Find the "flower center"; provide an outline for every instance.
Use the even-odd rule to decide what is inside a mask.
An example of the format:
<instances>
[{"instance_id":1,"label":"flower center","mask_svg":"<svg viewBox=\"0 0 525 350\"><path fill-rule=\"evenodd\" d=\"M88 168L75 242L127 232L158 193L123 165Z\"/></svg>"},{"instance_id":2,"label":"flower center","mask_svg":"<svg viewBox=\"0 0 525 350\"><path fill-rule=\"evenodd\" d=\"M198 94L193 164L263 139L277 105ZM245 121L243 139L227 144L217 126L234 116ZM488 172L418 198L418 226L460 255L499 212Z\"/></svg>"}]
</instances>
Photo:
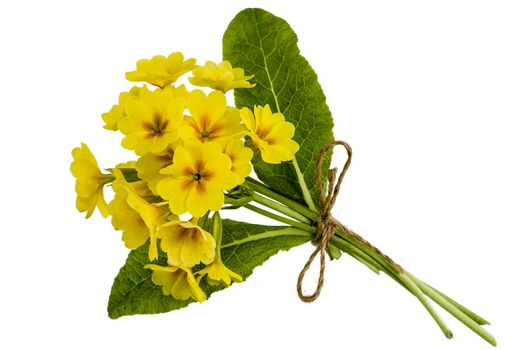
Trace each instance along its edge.
<instances>
[{"instance_id":1,"label":"flower center","mask_svg":"<svg viewBox=\"0 0 525 350\"><path fill-rule=\"evenodd\" d=\"M193 180L196 181L200 181L200 180L202 177L203 176L199 173L194 173L192 176Z\"/></svg>"},{"instance_id":2,"label":"flower center","mask_svg":"<svg viewBox=\"0 0 525 350\"><path fill-rule=\"evenodd\" d=\"M206 130L202 130L204 131L201 131L201 136L204 138L209 138L210 134L210 132Z\"/></svg>"},{"instance_id":3,"label":"flower center","mask_svg":"<svg viewBox=\"0 0 525 350\"><path fill-rule=\"evenodd\" d=\"M169 122L169 120L163 120L163 119L160 114L155 114L153 122L148 122L144 123L143 127L147 129L149 129L149 137L160 136L162 136L168 126Z\"/></svg>"},{"instance_id":4,"label":"flower center","mask_svg":"<svg viewBox=\"0 0 525 350\"><path fill-rule=\"evenodd\" d=\"M155 135L162 135L164 128L160 125L157 124L152 126L152 130Z\"/></svg>"}]
</instances>

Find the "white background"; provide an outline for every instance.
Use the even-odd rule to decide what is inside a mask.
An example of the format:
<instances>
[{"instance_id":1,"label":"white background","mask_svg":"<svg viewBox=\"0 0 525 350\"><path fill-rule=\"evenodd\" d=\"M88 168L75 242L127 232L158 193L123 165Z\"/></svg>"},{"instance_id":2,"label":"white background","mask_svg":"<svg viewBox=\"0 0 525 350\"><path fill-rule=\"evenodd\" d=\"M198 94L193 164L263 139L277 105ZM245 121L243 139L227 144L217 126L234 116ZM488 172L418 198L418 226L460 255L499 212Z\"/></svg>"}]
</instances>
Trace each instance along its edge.
<instances>
[{"instance_id":1,"label":"white background","mask_svg":"<svg viewBox=\"0 0 525 350\"><path fill-rule=\"evenodd\" d=\"M501 349L524 348L523 326L525 203L525 48L525 10L521 1L198 1L128 1L4 1L0 6L0 78L2 238L0 304L0 349L52 348L57 349L184 349L189 348L276 349L290 348L393 349L490 349L487 344L454 319L442 313L456 337L447 341L417 300L384 275L377 276L349 257L328 264L324 292L314 304L303 304L295 294L296 277L313 246L307 245L273 257L246 281L216 295L202 305L194 304L183 310L162 315L126 317L110 321L105 312L111 284L127 254L118 234L98 213L88 222L74 210L74 178L69 174L70 151L82 141L89 145L103 168L134 156L118 147L122 136L103 130L100 115L116 103L118 94L131 86L123 77L138 59L179 51L200 61L221 59L222 32L236 13L246 7L260 6L287 20L298 34L301 51L317 72L334 117L336 138L349 141L356 154L334 214L414 273L489 319Z\"/></svg>"}]
</instances>

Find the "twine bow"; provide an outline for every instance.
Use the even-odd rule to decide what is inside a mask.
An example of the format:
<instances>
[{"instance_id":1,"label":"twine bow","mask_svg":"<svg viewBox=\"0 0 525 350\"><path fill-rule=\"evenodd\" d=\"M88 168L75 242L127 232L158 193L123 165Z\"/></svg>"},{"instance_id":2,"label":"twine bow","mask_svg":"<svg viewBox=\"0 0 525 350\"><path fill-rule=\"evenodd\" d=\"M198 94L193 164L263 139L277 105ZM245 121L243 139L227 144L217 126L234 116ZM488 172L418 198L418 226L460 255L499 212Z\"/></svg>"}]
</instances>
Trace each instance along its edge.
<instances>
[{"instance_id":1,"label":"twine bow","mask_svg":"<svg viewBox=\"0 0 525 350\"><path fill-rule=\"evenodd\" d=\"M312 302L319 296L324 284L325 256L325 250L330 241L338 229L342 230L346 234L353 237L373 250L399 271L403 271L401 267L381 251L359 235L345 226L331 215L331 211L336 201L342 182L351 163L352 155L352 149L349 144L343 141L334 141L325 145L321 150L319 154L316 166L316 184L319 194L320 215L315 224L318 233L312 242L316 247L312 253L298 276L297 287L297 292L300 299L304 302ZM326 152L338 145L344 146L347 152L347 159L341 172L337 179L337 168L332 168L327 171L327 175L328 189L325 193L322 176L322 166ZM302 288L303 278L318 254L320 255L320 267L316 290L311 295L304 295Z\"/></svg>"}]
</instances>

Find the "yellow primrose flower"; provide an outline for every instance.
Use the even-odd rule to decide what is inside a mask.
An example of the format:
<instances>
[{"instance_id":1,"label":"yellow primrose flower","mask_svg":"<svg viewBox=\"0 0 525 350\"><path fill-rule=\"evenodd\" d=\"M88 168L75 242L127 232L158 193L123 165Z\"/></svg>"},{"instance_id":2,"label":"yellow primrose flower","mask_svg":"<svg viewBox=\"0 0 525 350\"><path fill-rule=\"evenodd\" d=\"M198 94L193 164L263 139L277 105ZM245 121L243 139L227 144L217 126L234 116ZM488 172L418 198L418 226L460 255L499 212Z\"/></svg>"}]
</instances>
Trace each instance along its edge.
<instances>
[{"instance_id":1,"label":"yellow primrose flower","mask_svg":"<svg viewBox=\"0 0 525 350\"><path fill-rule=\"evenodd\" d=\"M137 161L136 167L139 178L144 180L153 194L158 195L156 188L159 181L168 176L164 174L159 173L160 169L164 168L172 164L172 161L175 148L182 142L176 142L170 145L163 151L159 153L148 153L140 157Z\"/></svg>"},{"instance_id":2,"label":"yellow primrose flower","mask_svg":"<svg viewBox=\"0 0 525 350\"><path fill-rule=\"evenodd\" d=\"M105 123L104 128L108 130L114 131L118 130L118 122L126 116L125 109L125 105L128 99L133 98L138 98L150 92L145 84L141 87L133 86L129 92L122 92L119 96L119 104L113 106L109 112L102 114L102 117Z\"/></svg>"},{"instance_id":3,"label":"yellow primrose flower","mask_svg":"<svg viewBox=\"0 0 525 350\"><path fill-rule=\"evenodd\" d=\"M195 223L188 221L174 221L164 224L159 230L160 246L163 251L167 253L168 259L168 264L176 266L184 266L190 268L200 263L209 264L214 260L215 254L216 242L212 235L204 230Z\"/></svg>"},{"instance_id":4,"label":"yellow primrose flower","mask_svg":"<svg viewBox=\"0 0 525 350\"><path fill-rule=\"evenodd\" d=\"M253 151L249 148L244 146L243 140L235 139L230 141L229 141L225 148L224 153L229 156L232 163L231 169L238 177L237 184L242 184L247 176L251 173L252 168L250 162L253 156Z\"/></svg>"},{"instance_id":5,"label":"yellow primrose flower","mask_svg":"<svg viewBox=\"0 0 525 350\"><path fill-rule=\"evenodd\" d=\"M250 136L255 146L260 150L263 161L272 164L277 164L283 161L291 161L298 150L299 146L292 138L294 134L295 128L293 124L285 121L283 114L279 113L272 113L269 104L263 107L259 106L255 106L254 110L255 114L249 109L245 107L241 110L241 119L249 131L248 135Z\"/></svg>"},{"instance_id":6,"label":"yellow primrose flower","mask_svg":"<svg viewBox=\"0 0 525 350\"><path fill-rule=\"evenodd\" d=\"M90 217L97 206L103 217L108 217L108 205L104 199L103 186L113 180L113 176L109 174L102 174L99 168L96 160L92 153L86 144L81 143L81 147L78 147L72 150L73 161L70 168L73 175L76 179L76 184L75 189L77 194L76 207L79 212L86 212L86 218Z\"/></svg>"},{"instance_id":7,"label":"yellow primrose flower","mask_svg":"<svg viewBox=\"0 0 525 350\"><path fill-rule=\"evenodd\" d=\"M150 237L149 255L149 259L153 260L158 257L157 244L157 230L160 225L165 222L163 214L166 214L166 210L162 210L157 206L147 201L141 197L140 192L148 194L147 187L127 182L119 169L115 168L113 172L115 176L115 180L113 186L116 193L116 201L112 209L122 208L121 202L124 198L129 208L136 212L139 216L131 215L126 211L120 218L117 214L116 222L112 221L116 228L127 229L126 236L123 235L123 239L129 248L134 248L141 245L145 242L144 236ZM120 220L127 218L132 219L136 221L123 224ZM130 226L135 227L130 230Z\"/></svg>"},{"instance_id":8,"label":"yellow primrose flower","mask_svg":"<svg viewBox=\"0 0 525 350\"><path fill-rule=\"evenodd\" d=\"M149 230L145 223L137 212L130 207L127 203L127 191L115 182L113 186L116 193L114 199L109 204L109 213L112 217L111 222L116 230L122 230L122 239L128 249L134 249L143 245L149 237ZM131 183L135 191L142 192L140 187L137 185L146 185L142 180L136 183Z\"/></svg>"},{"instance_id":9,"label":"yellow primrose flower","mask_svg":"<svg viewBox=\"0 0 525 350\"><path fill-rule=\"evenodd\" d=\"M175 151L173 159L173 164L160 170L160 174L166 174L170 176L160 180L157 186L157 191L161 197L169 201L169 206L173 214L178 215L188 212L195 217L200 217L208 210L219 211L224 202L224 191L235 187L238 178L231 170L231 159L223 153L219 144L214 142L210 142L203 144L194 139L188 139L183 146L178 146Z\"/></svg>"},{"instance_id":10,"label":"yellow primrose flower","mask_svg":"<svg viewBox=\"0 0 525 350\"><path fill-rule=\"evenodd\" d=\"M120 174L115 177L119 180L113 182L113 188L115 192L115 197L109 204L109 212L112 217L112 224L116 230L122 230L122 238L127 248L132 249L138 248L144 244L150 236L150 229L139 213L128 204L128 189L140 197L143 198L150 198L154 197L144 181L138 181L129 183L123 186L121 175ZM168 211L167 205L163 207L157 207L161 215L158 225L164 222L162 215L166 214Z\"/></svg>"},{"instance_id":11,"label":"yellow primrose flower","mask_svg":"<svg viewBox=\"0 0 525 350\"><path fill-rule=\"evenodd\" d=\"M198 279L199 282L207 274L207 280L210 285L216 285L222 283L228 286L231 284L232 280L235 282L240 282L244 279L241 276L227 268L222 261L220 255L217 255L213 263L200 270L196 274L201 276Z\"/></svg>"},{"instance_id":12,"label":"yellow primrose flower","mask_svg":"<svg viewBox=\"0 0 525 350\"><path fill-rule=\"evenodd\" d=\"M149 264L144 267L153 270L152 276L152 280L155 285L162 286L163 294L167 296L169 295L178 300L186 300L191 297L193 299L201 303L206 300L207 297L205 293L199 286L193 274L189 269L184 267L166 266L166 267L153 264Z\"/></svg>"},{"instance_id":13,"label":"yellow primrose flower","mask_svg":"<svg viewBox=\"0 0 525 350\"><path fill-rule=\"evenodd\" d=\"M214 91L207 96L200 90L195 90L188 94L187 101L187 106L191 116L190 118L185 118L183 126L180 129L180 135L182 139L197 138L202 142L215 141L223 144L233 137L242 137L242 130L239 112L236 108L227 107L225 94L219 91Z\"/></svg>"},{"instance_id":14,"label":"yellow primrose flower","mask_svg":"<svg viewBox=\"0 0 525 350\"><path fill-rule=\"evenodd\" d=\"M136 65L136 71L126 72L126 79L133 82L138 82L143 81L162 88L174 82L182 75L192 70L195 66L196 60L192 58L185 61L183 54L179 52L175 52L166 57L160 55L154 56L151 60L143 59L138 61Z\"/></svg>"},{"instance_id":15,"label":"yellow primrose flower","mask_svg":"<svg viewBox=\"0 0 525 350\"><path fill-rule=\"evenodd\" d=\"M122 146L127 149L134 150L137 155L141 156L149 152L155 153L162 152L169 144L178 140L179 136L178 129L183 119L183 111L185 107L185 103L184 99L180 97L176 98L171 90L161 90L159 89L138 99L127 100L126 109L127 116L118 122L118 127L122 133L126 135L122 142Z\"/></svg>"},{"instance_id":16,"label":"yellow primrose flower","mask_svg":"<svg viewBox=\"0 0 525 350\"><path fill-rule=\"evenodd\" d=\"M232 68L230 62L224 61L218 64L211 61L207 61L204 66L193 69L193 76L188 79L194 86L203 86L208 87L225 92L231 89L240 88L251 88L255 86L255 84L250 84L249 79L253 78L253 76L244 76L244 70L240 68Z\"/></svg>"}]
</instances>

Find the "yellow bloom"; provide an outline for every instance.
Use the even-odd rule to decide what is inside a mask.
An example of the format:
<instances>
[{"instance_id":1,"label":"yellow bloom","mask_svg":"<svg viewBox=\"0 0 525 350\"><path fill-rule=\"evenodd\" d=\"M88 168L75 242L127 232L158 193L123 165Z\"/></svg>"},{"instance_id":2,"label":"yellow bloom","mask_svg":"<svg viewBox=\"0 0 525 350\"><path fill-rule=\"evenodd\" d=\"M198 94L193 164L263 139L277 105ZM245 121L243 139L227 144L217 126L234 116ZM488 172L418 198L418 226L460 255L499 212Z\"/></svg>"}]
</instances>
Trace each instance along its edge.
<instances>
[{"instance_id":1,"label":"yellow bloom","mask_svg":"<svg viewBox=\"0 0 525 350\"><path fill-rule=\"evenodd\" d=\"M249 131L248 135L250 136L254 144L261 152L262 159L266 162L272 164L277 164L283 161L287 161L292 160L295 154L298 150L299 146L292 138L294 134L295 128L293 124L285 121L284 116L280 113L272 113L268 104L263 107L257 105L254 109L255 115L246 107L241 110L241 118L245 125Z\"/></svg>"},{"instance_id":2,"label":"yellow bloom","mask_svg":"<svg viewBox=\"0 0 525 350\"><path fill-rule=\"evenodd\" d=\"M187 221L175 221L164 224L159 230L159 236L161 240L160 245L161 249L168 254L168 264L176 266L184 266L190 268L200 263L209 264L214 260L215 254L216 242L212 235L194 223Z\"/></svg>"},{"instance_id":3,"label":"yellow bloom","mask_svg":"<svg viewBox=\"0 0 525 350\"><path fill-rule=\"evenodd\" d=\"M86 218L90 217L97 206L103 217L108 217L108 206L104 198L103 186L113 180L113 176L108 174L102 174L99 168L96 160L92 153L86 144L81 143L81 147L78 147L72 150L73 161L70 168L73 175L76 179L76 184L75 189L77 194L76 207L79 212L86 212Z\"/></svg>"},{"instance_id":4,"label":"yellow bloom","mask_svg":"<svg viewBox=\"0 0 525 350\"><path fill-rule=\"evenodd\" d=\"M194 139L189 139L181 146L177 146L173 159L173 164L160 170L160 174L166 174L170 176L160 180L157 186L157 191L161 197L169 201L169 206L173 214L179 215L187 212L196 217L200 217L208 210L219 211L224 202L224 191L235 187L238 178L231 170L231 159L221 151L220 145L214 142L210 142L203 144Z\"/></svg>"},{"instance_id":5,"label":"yellow bloom","mask_svg":"<svg viewBox=\"0 0 525 350\"><path fill-rule=\"evenodd\" d=\"M118 126L122 133L126 135L122 142L122 146L127 149L134 150L136 154L140 156L150 152L155 153L162 152L169 144L178 140L179 136L178 129L183 119L183 111L185 107L185 103L184 99L180 97L176 98L171 90L161 90L159 89L138 99L128 100L126 104L126 110L127 116L120 121Z\"/></svg>"},{"instance_id":6,"label":"yellow bloom","mask_svg":"<svg viewBox=\"0 0 525 350\"><path fill-rule=\"evenodd\" d=\"M143 81L162 88L174 82L182 75L192 70L195 66L196 60L192 58L185 61L183 55L179 52L175 52L166 57L158 55L153 57L151 60L143 59L138 61L136 65L136 71L128 72L126 74L126 79L133 82L138 82Z\"/></svg>"},{"instance_id":7,"label":"yellow bloom","mask_svg":"<svg viewBox=\"0 0 525 350\"><path fill-rule=\"evenodd\" d=\"M191 117L184 119L184 123L180 130L180 135L182 139L197 138L202 142L215 141L223 144L233 137L242 137L242 130L239 112L236 108L226 107L226 96L221 91L214 91L207 96L200 90L194 90L187 96L187 104Z\"/></svg>"},{"instance_id":8,"label":"yellow bloom","mask_svg":"<svg viewBox=\"0 0 525 350\"><path fill-rule=\"evenodd\" d=\"M119 185L114 187L116 194L113 200L109 204L109 213L112 217L111 222L116 230L122 230L122 238L127 248L134 249L143 245L149 237L149 230L145 223L137 212L132 209L127 203L127 191ZM132 183L134 190L141 191L137 183ZM144 185L144 182L140 181L140 185Z\"/></svg>"},{"instance_id":9,"label":"yellow bloom","mask_svg":"<svg viewBox=\"0 0 525 350\"><path fill-rule=\"evenodd\" d=\"M240 68L232 68L230 62L224 61L218 64L211 61L207 61L204 66L195 68L193 71L193 76L188 79L194 86L204 86L225 92L231 89L240 88L251 88L255 86L255 84L250 84L249 79L253 78L253 76L244 76L244 70Z\"/></svg>"},{"instance_id":10,"label":"yellow bloom","mask_svg":"<svg viewBox=\"0 0 525 350\"><path fill-rule=\"evenodd\" d=\"M167 266L165 267L152 264L147 264L145 268L153 270L152 276L152 280L155 285L162 286L163 294L166 295L170 295L174 298L180 300L186 300L190 297L196 301L201 302L205 301L207 297L203 290L199 286L192 272L187 268L183 267Z\"/></svg>"},{"instance_id":11,"label":"yellow bloom","mask_svg":"<svg viewBox=\"0 0 525 350\"><path fill-rule=\"evenodd\" d=\"M161 174L159 173L160 169L164 168L172 164L172 161L175 148L181 143L177 142L173 144L169 144L165 150L159 153L148 153L140 157L137 162L136 167L139 178L143 179L147 184L150 190L156 195L158 194L156 189L158 182L169 175Z\"/></svg>"},{"instance_id":12,"label":"yellow bloom","mask_svg":"<svg viewBox=\"0 0 525 350\"><path fill-rule=\"evenodd\" d=\"M244 279L241 276L227 268L222 261L220 255L217 256L213 263L207 266L195 274L200 275L198 281L206 275L209 285L216 285L220 283L223 283L228 286L231 284L232 280L235 282L240 282Z\"/></svg>"},{"instance_id":13,"label":"yellow bloom","mask_svg":"<svg viewBox=\"0 0 525 350\"><path fill-rule=\"evenodd\" d=\"M253 152L249 147L244 147L244 143L238 139L233 140L229 141L225 148L224 153L229 156L232 163L231 169L238 177L237 184L242 184L244 180L251 172L252 168L250 162L253 156Z\"/></svg>"},{"instance_id":14,"label":"yellow bloom","mask_svg":"<svg viewBox=\"0 0 525 350\"><path fill-rule=\"evenodd\" d=\"M118 122L126 116L125 109L125 105L128 99L134 98L138 98L150 92L145 84L141 87L133 86L129 92L122 92L119 96L119 104L113 106L109 112L102 114L103 121L107 124L103 126L105 129L114 131L118 130Z\"/></svg>"},{"instance_id":15,"label":"yellow bloom","mask_svg":"<svg viewBox=\"0 0 525 350\"><path fill-rule=\"evenodd\" d=\"M128 183L124 178L120 170L116 168L113 172L115 176L113 187L116 193L116 196L110 207L113 217L112 222L116 229L123 229L123 239L127 247L133 249L144 244L148 237L150 238L149 255L149 259L153 260L158 257L157 246L157 230L160 225L165 222L164 215L168 211L146 201L141 195L145 197L152 196L143 181ZM123 204L125 200L127 207Z\"/></svg>"},{"instance_id":16,"label":"yellow bloom","mask_svg":"<svg viewBox=\"0 0 525 350\"><path fill-rule=\"evenodd\" d=\"M144 181L138 181L129 183L123 186L122 180L113 182L113 188L116 194L114 198L109 204L109 212L112 217L112 224L116 230L122 230L122 238L127 248L132 249L138 248L144 244L150 236L150 229L137 211L134 210L128 203L128 190L124 187L128 186L128 189L142 198L152 198L153 196ZM156 207L163 214L167 213L166 207ZM159 224L165 221L162 219Z\"/></svg>"}]
</instances>

